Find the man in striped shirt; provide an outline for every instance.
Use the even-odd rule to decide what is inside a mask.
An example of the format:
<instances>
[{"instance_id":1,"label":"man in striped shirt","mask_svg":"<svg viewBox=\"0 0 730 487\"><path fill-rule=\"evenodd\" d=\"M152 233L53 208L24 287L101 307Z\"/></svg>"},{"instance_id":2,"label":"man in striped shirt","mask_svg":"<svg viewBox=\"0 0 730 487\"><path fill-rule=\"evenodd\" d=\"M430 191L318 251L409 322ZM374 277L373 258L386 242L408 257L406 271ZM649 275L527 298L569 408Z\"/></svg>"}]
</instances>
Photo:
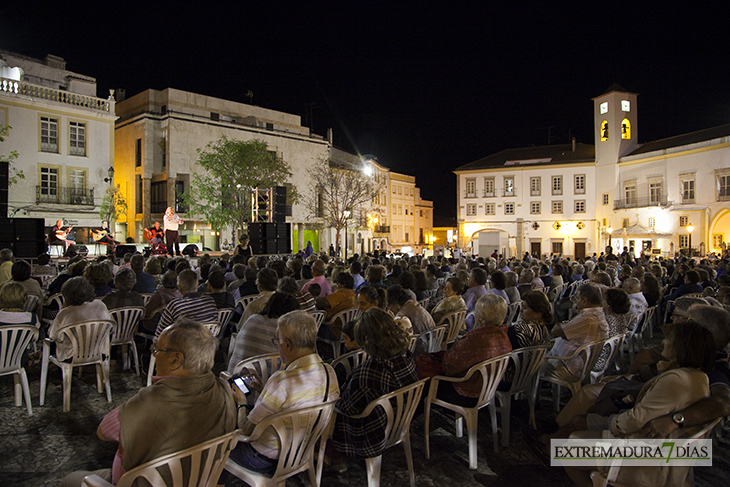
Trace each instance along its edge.
<instances>
[{"instance_id":1,"label":"man in striped shirt","mask_svg":"<svg viewBox=\"0 0 730 487\"><path fill-rule=\"evenodd\" d=\"M162 314L154 335L159 336L165 328L177 322L179 318L187 318L202 323L208 323L217 321L217 310L215 302L210 295L197 293L197 276L194 271L188 269L181 272L177 278L178 289L182 296L169 302L165 308Z\"/></svg>"},{"instance_id":2,"label":"man in striped shirt","mask_svg":"<svg viewBox=\"0 0 730 487\"><path fill-rule=\"evenodd\" d=\"M243 435L249 435L257 424L267 417L283 411L307 408L339 398L339 389L336 374L330 366L323 363L316 351L317 324L311 314L301 310L296 310L279 317L275 338L282 362L286 365L286 369L275 373L266 383L253 409L240 427ZM277 436L271 429L267 429L258 440L250 443L240 443L231 451L230 459L247 469L262 472L270 472L276 467L279 451ZM254 376L252 386L255 390L262 386ZM239 403L245 401L241 394L236 394L234 388L234 395Z\"/></svg>"}]
</instances>

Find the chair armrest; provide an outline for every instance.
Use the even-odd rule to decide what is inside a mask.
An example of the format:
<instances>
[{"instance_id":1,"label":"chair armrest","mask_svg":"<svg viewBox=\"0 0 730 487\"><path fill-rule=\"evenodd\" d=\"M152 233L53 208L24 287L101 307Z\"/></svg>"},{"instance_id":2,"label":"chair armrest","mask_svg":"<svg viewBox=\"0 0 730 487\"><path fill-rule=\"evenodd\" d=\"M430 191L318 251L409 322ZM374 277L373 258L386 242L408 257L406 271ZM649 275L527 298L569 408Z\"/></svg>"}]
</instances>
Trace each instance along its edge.
<instances>
[{"instance_id":1,"label":"chair armrest","mask_svg":"<svg viewBox=\"0 0 730 487\"><path fill-rule=\"evenodd\" d=\"M227 381L229 381L232 377L233 376L226 371L221 371L219 375L220 379Z\"/></svg>"},{"instance_id":2,"label":"chair armrest","mask_svg":"<svg viewBox=\"0 0 730 487\"><path fill-rule=\"evenodd\" d=\"M96 475L88 475L83 479L82 483L82 487L114 487L112 484L104 480Z\"/></svg>"}]
</instances>

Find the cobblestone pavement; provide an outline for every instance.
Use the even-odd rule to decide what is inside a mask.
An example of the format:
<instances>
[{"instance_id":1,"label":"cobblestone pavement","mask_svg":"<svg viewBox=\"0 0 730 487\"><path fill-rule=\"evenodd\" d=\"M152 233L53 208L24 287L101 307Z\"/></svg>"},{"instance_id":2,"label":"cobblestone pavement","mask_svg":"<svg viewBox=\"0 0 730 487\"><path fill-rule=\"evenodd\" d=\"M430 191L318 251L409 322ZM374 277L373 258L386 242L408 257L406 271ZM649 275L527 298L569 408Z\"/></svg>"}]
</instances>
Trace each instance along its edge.
<instances>
[{"instance_id":1,"label":"cobblestone pavement","mask_svg":"<svg viewBox=\"0 0 730 487\"><path fill-rule=\"evenodd\" d=\"M95 431L104 415L133 395L144 383L130 371L113 371L111 375L113 403L107 403L104 395L97 393L94 373L91 367L84 368L81 379L75 373L72 385L71 412L63 413L60 369L51 365L45 407L39 407L39 379L40 369L37 365L29 370L34 416L28 417L25 407L14 407L12 378L0 378L0 451L3 457L0 467L0 486L56 486L65 475L75 470L91 470L110 467L117 443L106 443L97 439ZM481 410L478 431L478 469L469 471L467 437L455 438L453 416L442 411L432 412L431 429L431 460L424 458L423 418L414 419L411 430L412 447L417 486L533 486L547 487L572 485L562 469L546 467L540 464L525 446L520 436L520 431L528 416L526 401L513 401L510 446L495 453L492 447L492 433L487 409ZM714 439L714 466L695 469L696 486L728 485L730 476L730 428L724 428L723 437ZM387 486L408 485L408 474L403 447L397 446L384 453L380 485ZM367 485L364 461L349 463L346 473L324 472L322 487ZM538 406L538 421L549 421L552 417L546 388ZM288 480L289 487L309 484L307 475Z\"/></svg>"}]
</instances>

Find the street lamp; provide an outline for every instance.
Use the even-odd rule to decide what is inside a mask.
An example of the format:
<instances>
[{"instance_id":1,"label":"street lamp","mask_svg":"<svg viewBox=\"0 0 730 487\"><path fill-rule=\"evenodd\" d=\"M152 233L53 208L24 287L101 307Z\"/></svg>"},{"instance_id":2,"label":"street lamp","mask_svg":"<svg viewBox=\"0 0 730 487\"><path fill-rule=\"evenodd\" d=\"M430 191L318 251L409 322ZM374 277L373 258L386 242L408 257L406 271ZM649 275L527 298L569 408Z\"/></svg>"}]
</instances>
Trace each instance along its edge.
<instances>
[{"instance_id":1,"label":"street lamp","mask_svg":"<svg viewBox=\"0 0 730 487\"><path fill-rule=\"evenodd\" d=\"M689 245L689 256L692 257L692 244L691 239L692 231L694 230L694 226L690 223L686 226L686 230L688 231L689 235L688 241Z\"/></svg>"},{"instance_id":2,"label":"street lamp","mask_svg":"<svg viewBox=\"0 0 730 487\"><path fill-rule=\"evenodd\" d=\"M113 179L114 173L115 171L113 166L110 166L108 170L108 178L104 178L104 182L108 182L111 185L113 183Z\"/></svg>"},{"instance_id":3,"label":"street lamp","mask_svg":"<svg viewBox=\"0 0 730 487\"><path fill-rule=\"evenodd\" d=\"M345 236L344 254L344 258L346 261L347 257L347 222L351 214L352 213L348 210L343 211L343 215L345 223L345 233L344 238Z\"/></svg>"}]
</instances>

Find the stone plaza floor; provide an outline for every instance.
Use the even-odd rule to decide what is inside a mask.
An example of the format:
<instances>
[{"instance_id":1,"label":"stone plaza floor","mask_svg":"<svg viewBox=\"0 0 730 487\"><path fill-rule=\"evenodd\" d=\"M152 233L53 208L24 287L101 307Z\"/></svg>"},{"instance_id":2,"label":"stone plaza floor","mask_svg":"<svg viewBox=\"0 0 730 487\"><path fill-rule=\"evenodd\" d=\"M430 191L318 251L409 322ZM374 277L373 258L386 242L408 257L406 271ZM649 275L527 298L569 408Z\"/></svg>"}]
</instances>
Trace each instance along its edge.
<instances>
[{"instance_id":1,"label":"stone plaza floor","mask_svg":"<svg viewBox=\"0 0 730 487\"><path fill-rule=\"evenodd\" d=\"M66 474L76 470L91 470L111 467L117 443L100 441L95 434L97 426L105 414L135 394L145 383L131 371L111 370L112 404L107 403L105 395L97 393L93 367L84 368L81 379L75 372L72 383L71 412L62 413L61 370L51 364L45 407L39 406L39 384L40 366L36 365L28 370L34 415L29 417L25 408L14 406L12 379L8 376L0 379L0 487L21 486L57 486ZM469 471L467 437L455 438L453 416L442 411L432 412L431 429L431 460L424 456L423 419L419 417L412 422L411 437L417 486L520 486L539 487L568 486L572 484L561 468L543 466L524 445L519 432L528 419L527 401L513 401L510 446L494 453L489 415L486 408L480 412L478 432L478 469ZM730 428L724 426L722 437L714 439L713 466L694 469L697 486L718 486L730 484ZM384 452L381 479L382 486L407 486L409 481L403 447L397 446ZM364 461L349 463L347 471L340 474L324 472L322 487L349 486L367 486ZM548 421L553 417L547 389L543 389L537 411L538 421ZM288 480L287 486L309 485L308 476L302 475Z\"/></svg>"}]
</instances>

